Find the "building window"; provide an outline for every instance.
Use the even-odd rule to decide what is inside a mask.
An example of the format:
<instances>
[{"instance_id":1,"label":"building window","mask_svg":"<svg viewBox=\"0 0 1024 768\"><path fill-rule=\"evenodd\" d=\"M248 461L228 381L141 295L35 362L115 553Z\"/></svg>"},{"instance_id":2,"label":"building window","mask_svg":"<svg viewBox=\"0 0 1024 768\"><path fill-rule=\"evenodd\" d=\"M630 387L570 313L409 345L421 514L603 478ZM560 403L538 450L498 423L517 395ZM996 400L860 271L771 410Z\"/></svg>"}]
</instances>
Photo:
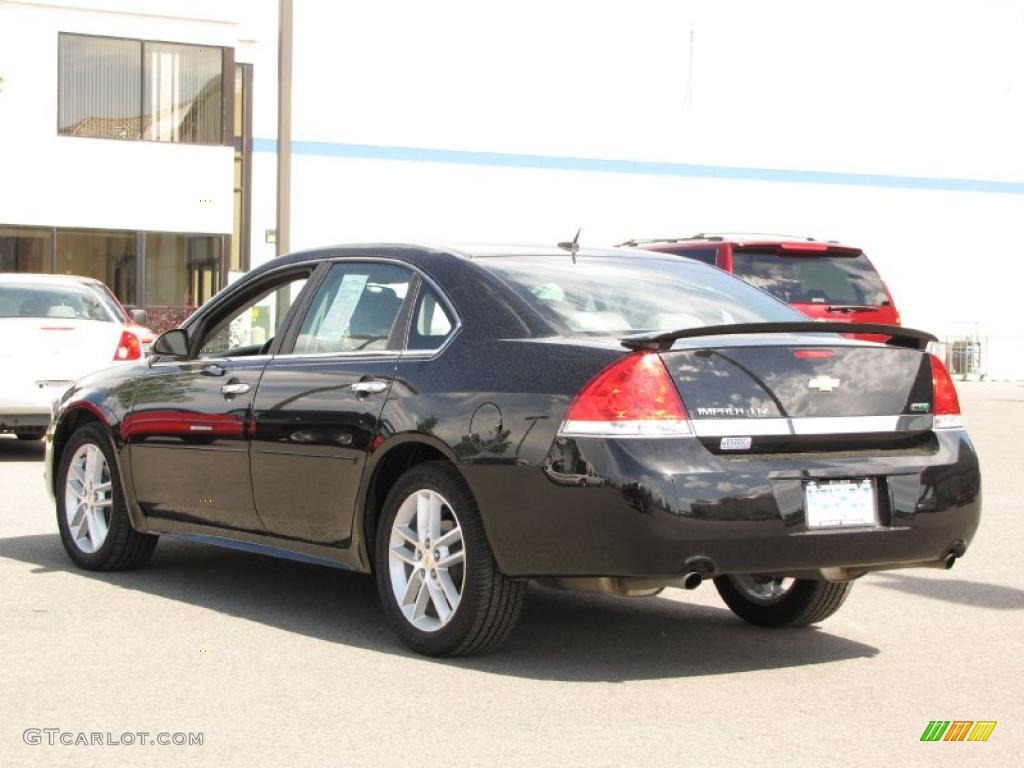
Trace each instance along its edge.
<instances>
[{"instance_id":1,"label":"building window","mask_svg":"<svg viewBox=\"0 0 1024 768\"><path fill-rule=\"evenodd\" d=\"M140 139L140 99L142 79L141 46L139 41L61 34L59 40L58 133L62 135L125 139Z\"/></svg>"},{"instance_id":2,"label":"building window","mask_svg":"<svg viewBox=\"0 0 1024 768\"><path fill-rule=\"evenodd\" d=\"M221 288L223 240L222 236L176 234L170 233L148 233L145 238L146 266L146 304L151 316L169 313L186 316L189 312L209 299Z\"/></svg>"},{"instance_id":3,"label":"building window","mask_svg":"<svg viewBox=\"0 0 1024 768\"><path fill-rule=\"evenodd\" d=\"M0 226L0 272L50 273L52 269L51 259L53 230L49 228L10 226Z\"/></svg>"},{"instance_id":4,"label":"building window","mask_svg":"<svg viewBox=\"0 0 1024 768\"><path fill-rule=\"evenodd\" d=\"M233 74L233 50L226 48L89 36L61 33L59 37L58 84L58 131L59 135L204 144L230 143L233 133L226 124L231 122L233 89L224 89L225 70Z\"/></svg>"},{"instance_id":5,"label":"building window","mask_svg":"<svg viewBox=\"0 0 1024 768\"><path fill-rule=\"evenodd\" d=\"M123 304L136 305L136 236L134 232L126 231L60 229L57 233L57 258L56 273L91 277L101 280L111 289Z\"/></svg>"},{"instance_id":6,"label":"building window","mask_svg":"<svg viewBox=\"0 0 1024 768\"><path fill-rule=\"evenodd\" d=\"M123 304L145 308L150 312L150 328L160 331L177 326L223 286L223 276L226 271L226 235L74 229L14 226L0 223L0 272L52 273L92 277L105 283Z\"/></svg>"}]
</instances>

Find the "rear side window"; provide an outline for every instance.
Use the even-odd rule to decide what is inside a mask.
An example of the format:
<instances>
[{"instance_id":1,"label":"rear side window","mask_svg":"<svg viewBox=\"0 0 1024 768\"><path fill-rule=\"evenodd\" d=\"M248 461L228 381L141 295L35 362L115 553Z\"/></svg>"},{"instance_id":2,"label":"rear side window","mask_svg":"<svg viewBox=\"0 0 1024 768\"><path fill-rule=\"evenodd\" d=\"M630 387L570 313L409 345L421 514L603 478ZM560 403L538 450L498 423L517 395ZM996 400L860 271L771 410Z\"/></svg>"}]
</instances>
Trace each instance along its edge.
<instances>
[{"instance_id":1,"label":"rear side window","mask_svg":"<svg viewBox=\"0 0 1024 768\"><path fill-rule=\"evenodd\" d=\"M529 256L487 257L476 262L497 275L563 334L572 335L617 336L644 331L666 331L732 323L807 320L803 314L723 272L674 256L652 254L650 259L633 256L581 256L574 261L567 257Z\"/></svg>"},{"instance_id":2,"label":"rear side window","mask_svg":"<svg viewBox=\"0 0 1024 768\"><path fill-rule=\"evenodd\" d=\"M351 262L334 264L321 284L303 321L294 348L295 354L372 351L389 349L389 339L407 294L412 274L408 270L391 264Z\"/></svg>"},{"instance_id":3,"label":"rear side window","mask_svg":"<svg viewBox=\"0 0 1024 768\"><path fill-rule=\"evenodd\" d=\"M438 349L452 332L454 324L449 312L433 290L424 284L420 290L414 314L408 342L408 350L429 350Z\"/></svg>"},{"instance_id":4,"label":"rear side window","mask_svg":"<svg viewBox=\"0 0 1024 768\"><path fill-rule=\"evenodd\" d=\"M888 298L877 273L863 254L815 253L811 255L792 255L769 249L736 249L733 254L733 273L755 286L789 303L817 303L880 306L888 303Z\"/></svg>"}]
</instances>

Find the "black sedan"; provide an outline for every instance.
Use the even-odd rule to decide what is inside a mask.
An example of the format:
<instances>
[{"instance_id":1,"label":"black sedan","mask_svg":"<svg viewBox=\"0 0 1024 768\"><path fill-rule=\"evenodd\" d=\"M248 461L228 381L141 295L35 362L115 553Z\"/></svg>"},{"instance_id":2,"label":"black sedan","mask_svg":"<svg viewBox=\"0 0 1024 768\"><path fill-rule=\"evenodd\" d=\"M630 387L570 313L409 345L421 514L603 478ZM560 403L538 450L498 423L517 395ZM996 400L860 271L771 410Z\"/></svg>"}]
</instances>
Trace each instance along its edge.
<instances>
[{"instance_id":1,"label":"black sedan","mask_svg":"<svg viewBox=\"0 0 1024 768\"><path fill-rule=\"evenodd\" d=\"M444 248L367 244L293 253L257 268L155 342L152 356L138 364L97 373L76 383L57 406L47 439L47 477L64 546L77 565L99 571L145 564L163 534L375 574L385 613L403 640L417 651L441 656L481 652L498 646L516 624L530 579L563 588L648 597L667 587L693 588L710 577L733 612L755 625L784 626L819 622L839 608L855 579L870 571L914 566L948 567L965 552L979 523L980 483L977 456L962 426L955 388L941 362L924 350L930 335L904 328L811 322L787 305L717 269L674 256L638 251L565 248ZM883 333L887 344L853 340L837 332Z\"/></svg>"}]
</instances>

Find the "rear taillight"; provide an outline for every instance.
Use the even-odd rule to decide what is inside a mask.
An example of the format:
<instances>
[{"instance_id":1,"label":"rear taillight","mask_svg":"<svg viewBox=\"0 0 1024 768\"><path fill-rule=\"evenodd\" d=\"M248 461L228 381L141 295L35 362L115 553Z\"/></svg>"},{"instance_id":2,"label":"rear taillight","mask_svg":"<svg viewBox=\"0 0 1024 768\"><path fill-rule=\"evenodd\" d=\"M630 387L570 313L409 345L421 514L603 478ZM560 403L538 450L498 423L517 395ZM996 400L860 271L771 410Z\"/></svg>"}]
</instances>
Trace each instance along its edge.
<instances>
[{"instance_id":1,"label":"rear taillight","mask_svg":"<svg viewBox=\"0 0 1024 768\"><path fill-rule=\"evenodd\" d=\"M113 360L120 361L135 360L141 358L141 344L137 335L130 331L123 331L119 342L114 354Z\"/></svg>"},{"instance_id":2,"label":"rear taillight","mask_svg":"<svg viewBox=\"0 0 1024 768\"><path fill-rule=\"evenodd\" d=\"M934 428L957 428L962 427L962 420L958 397L954 384L943 362L934 355L930 355L932 372Z\"/></svg>"},{"instance_id":3,"label":"rear taillight","mask_svg":"<svg viewBox=\"0 0 1024 768\"><path fill-rule=\"evenodd\" d=\"M565 435L619 437L652 437L690 435L692 431L684 405L668 372L658 353L637 353L627 355L599 373L584 387L570 407L559 433Z\"/></svg>"}]
</instances>

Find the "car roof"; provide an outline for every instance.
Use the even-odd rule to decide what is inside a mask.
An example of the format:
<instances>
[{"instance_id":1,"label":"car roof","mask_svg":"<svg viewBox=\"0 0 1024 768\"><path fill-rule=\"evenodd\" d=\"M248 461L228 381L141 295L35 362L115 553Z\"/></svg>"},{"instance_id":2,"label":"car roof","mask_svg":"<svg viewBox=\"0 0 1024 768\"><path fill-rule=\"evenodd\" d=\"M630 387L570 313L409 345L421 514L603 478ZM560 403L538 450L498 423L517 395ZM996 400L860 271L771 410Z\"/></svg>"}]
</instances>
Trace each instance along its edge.
<instances>
[{"instance_id":1,"label":"car roof","mask_svg":"<svg viewBox=\"0 0 1024 768\"><path fill-rule=\"evenodd\" d=\"M250 270L249 275L253 275L288 265L344 257L392 258L413 263L421 262L425 259L442 259L473 260L500 256L513 257L570 257L570 250L551 244L449 244L423 243L354 243L322 246L289 253L270 260ZM641 258L659 258L658 254L649 250L608 247L579 246L575 256L584 258L597 257L621 257L626 254Z\"/></svg>"},{"instance_id":2,"label":"car roof","mask_svg":"<svg viewBox=\"0 0 1024 768\"><path fill-rule=\"evenodd\" d=\"M41 273L4 272L0 274L0 283L9 283L27 285L39 285L43 284L62 285L103 284L100 280L90 277L70 275L58 275Z\"/></svg>"},{"instance_id":3,"label":"car roof","mask_svg":"<svg viewBox=\"0 0 1024 768\"><path fill-rule=\"evenodd\" d=\"M841 248L853 250L861 250L854 246L843 244L836 240L822 240L807 236L764 233L700 233L691 236L636 239L631 239L621 243L616 247L649 247L678 245L713 246L725 243L748 246L755 245L776 245L782 243L820 243L832 248Z\"/></svg>"}]
</instances>

